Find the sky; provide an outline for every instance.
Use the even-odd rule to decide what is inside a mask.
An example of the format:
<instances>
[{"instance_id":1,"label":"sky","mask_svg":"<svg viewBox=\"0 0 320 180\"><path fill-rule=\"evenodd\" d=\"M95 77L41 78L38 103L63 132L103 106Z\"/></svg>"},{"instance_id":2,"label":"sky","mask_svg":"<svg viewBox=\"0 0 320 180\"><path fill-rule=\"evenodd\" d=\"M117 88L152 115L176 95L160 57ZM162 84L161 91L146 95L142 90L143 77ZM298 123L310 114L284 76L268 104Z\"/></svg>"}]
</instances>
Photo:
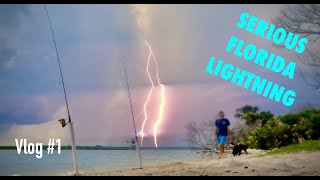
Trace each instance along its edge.
<instances>
[{"instance_id":1,"label":"sky","mask_svg":"<svg viewBox=\"0 0 320 180\"><path fill-rule=\"evenodd\" d=\"M247 104L258 105L261 110L269 110L277 115L291 112L293 107L288 107L256 94L221 78L210 75L205 70L211 56L221 59L225 62L259 75L296 92L295 105L302 105L307 102L319 107L320 92L314 90L305 83L299 74L301 70L308 71L308 67L299 62L294 51L275 47L268 41L237 28L236 24L241 13L247 12L269 22L279 15L280 10L288 5L231 5L135 5L47 5L55 34L70 108L70 112L74 125L77 145L96 145L125 146L127 139L133 136L134 132L123 64L126 64L133 106L137 127L139 132L143 118L143 106L150 88L150 84L146 71L149 50L144 41L148 41L158 62L160 80L165 87L165 103L163 116L158 133L160 146L187 146L185 125L190 122L198 122L215 119L218 111L223 110L233 125L238 120L234 118L235 109ZM0 145L14 145L14 138L26 138L32 142L47 142L49 138L62 138L62 144L70 144L69 129L61 127L56 120L63 118L67 118L64 97L55 50L48 20L43 5L0 5ZM225 48L231 36L235 36L283 57L288 61L293 61L297 63L295 78L292 80L252 63L225 52ZM157 85L148 106L149 118L145 128L146 135L145 146L153 146L153 126L158 115L160 100L160 89ZM155 78L155 63L150 66L151 76Z\"/></svg>"}]
</instances>

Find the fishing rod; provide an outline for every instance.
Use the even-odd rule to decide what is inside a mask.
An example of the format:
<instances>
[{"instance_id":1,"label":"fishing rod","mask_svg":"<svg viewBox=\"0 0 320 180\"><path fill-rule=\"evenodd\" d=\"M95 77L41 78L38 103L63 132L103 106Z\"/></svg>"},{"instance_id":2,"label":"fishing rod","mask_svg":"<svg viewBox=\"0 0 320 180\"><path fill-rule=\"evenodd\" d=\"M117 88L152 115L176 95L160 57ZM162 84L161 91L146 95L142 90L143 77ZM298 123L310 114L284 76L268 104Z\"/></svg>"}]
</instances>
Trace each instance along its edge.
<instances>
[{"instance_id":1,"label":"fishing rod","mask_svg":"<svg viewBox=\"0 0 320 180\"><path fill-rule=\"evenodd\" d=\"M130 102L131 110L132 117L134 129L136 142L137 157L139 161L140 165L140 169L142 169L142 163L141 159L140 146L139 141L137 135L136 126L135 122L133 109L131 97L130 92L128 80L126 69L126 66L124 62L123 62L125 74L127 85L128 94Z\"/></svg>"},{"instance_id":2,"label":"fishing rod","mask_svg":"<svg viewBox=\"0 0 320 180\"><path fill-rule=\"evenodd\" d=\"M43 6L46 12L47 17L50 25L52 37L53 39L55 50L58 63L60 72L61 81L63 88L64 96L67 109L68 117L68 122L70 126L70 130L72 143L72 152L73 160L75 175L79 175L79 173L77 161L76 151L75 138L74 134L73 123L71 122L71 118L69 108L66 91L65 88L64 79L63 77L61 65L58 51L57 47L54 33L51 21L46 5L44 4ZM66 125L64 121L59 120L63 127Z\"/></svg>"}]
</instances>

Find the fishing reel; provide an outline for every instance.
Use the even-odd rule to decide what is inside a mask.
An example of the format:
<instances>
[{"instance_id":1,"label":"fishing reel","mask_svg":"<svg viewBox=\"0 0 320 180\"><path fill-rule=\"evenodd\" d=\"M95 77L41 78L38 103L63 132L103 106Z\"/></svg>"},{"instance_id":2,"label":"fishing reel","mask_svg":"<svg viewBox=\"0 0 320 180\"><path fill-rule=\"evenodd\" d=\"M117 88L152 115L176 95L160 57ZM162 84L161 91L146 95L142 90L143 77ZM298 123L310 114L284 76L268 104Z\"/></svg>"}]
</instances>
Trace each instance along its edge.
<instances>
[{"instance_id":1,"label":"fishing reel","mask_svg":"<svg viewBox=\"0 0 320 180\"><path fill-rule=\"evenodd\" d=\"M64 127L65 127L68 123L67 124L65 119L60 119L58 120L63 128Z\"/></svg>"}]
</instances>

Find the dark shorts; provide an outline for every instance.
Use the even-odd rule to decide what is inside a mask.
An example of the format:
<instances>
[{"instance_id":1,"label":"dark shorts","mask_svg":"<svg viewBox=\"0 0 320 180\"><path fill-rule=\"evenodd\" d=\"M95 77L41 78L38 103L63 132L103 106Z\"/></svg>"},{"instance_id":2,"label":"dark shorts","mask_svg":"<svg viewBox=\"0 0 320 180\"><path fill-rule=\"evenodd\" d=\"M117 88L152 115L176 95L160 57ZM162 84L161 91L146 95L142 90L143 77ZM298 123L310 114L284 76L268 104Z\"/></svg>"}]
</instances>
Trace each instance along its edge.
<instances>
[{"instance_id":1,"label":"dark shorts","mask_svg":"<svg viewBox=\"0 0 320 180\"><path fill-rule=\"evenodd\" d=\"M227 136L217 136L216 139L217 139L217 143L220 144L226 144L227 140Z\"/></svg>"}]
</instances>

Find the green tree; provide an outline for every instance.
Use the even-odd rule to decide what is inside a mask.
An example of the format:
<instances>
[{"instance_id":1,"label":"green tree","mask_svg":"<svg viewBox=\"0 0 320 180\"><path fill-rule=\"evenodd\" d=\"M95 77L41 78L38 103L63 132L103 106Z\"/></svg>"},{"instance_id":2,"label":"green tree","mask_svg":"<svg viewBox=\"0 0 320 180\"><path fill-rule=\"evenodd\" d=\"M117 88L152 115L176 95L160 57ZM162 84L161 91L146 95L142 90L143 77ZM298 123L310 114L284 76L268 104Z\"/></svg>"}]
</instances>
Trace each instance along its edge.
<instances>
[{"instance_id":1,"label":"green tree","mask_svg":"<svg viewBox=\"0 0 320 180\"><path fill-rule=\"evenodd\" d=\"M241 119L241 120L245 120L246 124L250 126L253 126L258 118L257 114L256 114L259 110L260 109L256 106L246 105L244 106L236 109L235 117Z\"/></svg>"},{"instance_id":2,"label":"green tree","mask_svg":"<svg viewBox=\"0 0 320 180\"><path fill-rule=\"evenodd\" d=\"M236 111L235 117L238 118L242 119L243 115L247 113L255 113L260 110L259 109L257 106L246 105L240 108L237 108Z\"/></svg>"},{"instance_id":3,"label":"green tree","mask_svg":"<svg viewBox=\"0 0 320 180\"><path fill-rule=\"evenodd\" d=\"M262 126L263 125L270 119L274 116L270 111L263 111L259 112L259 110L258 106L245 105L245 106L236 109L235 117L245 121L245 122L248 126L252 127L256 126L260 121Z\"/></svg>"}]
</instances>

